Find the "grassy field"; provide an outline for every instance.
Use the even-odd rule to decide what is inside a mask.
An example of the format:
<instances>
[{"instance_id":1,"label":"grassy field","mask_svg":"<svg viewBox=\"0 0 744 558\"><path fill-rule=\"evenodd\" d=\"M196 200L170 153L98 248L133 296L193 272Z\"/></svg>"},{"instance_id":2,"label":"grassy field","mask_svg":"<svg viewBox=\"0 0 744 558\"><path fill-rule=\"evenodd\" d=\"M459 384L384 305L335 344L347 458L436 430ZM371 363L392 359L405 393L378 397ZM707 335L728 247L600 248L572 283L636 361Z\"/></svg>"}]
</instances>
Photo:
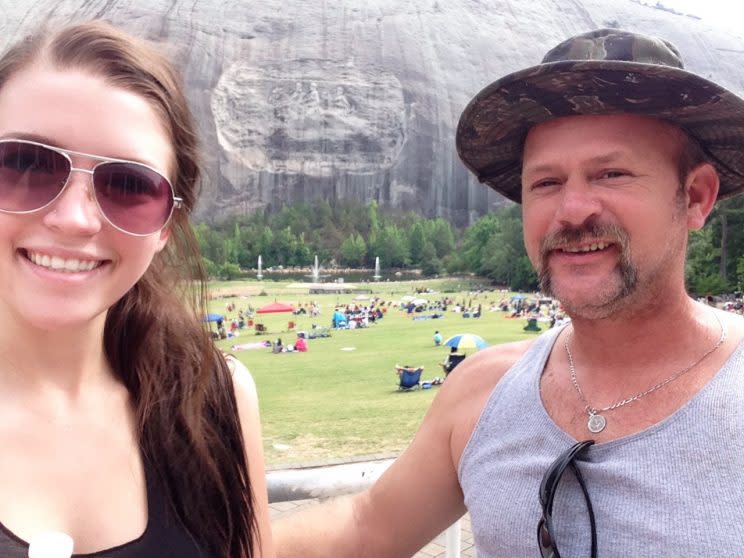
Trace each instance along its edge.
<instances>
[{"instance_id":1,"label":"grassy field","mask_svg":"<svg viewBox=\"0 0 744 558\"><path fill-rule=\"evenodd\" d=\"M252 329L242 330L239 337L218 341L218 346L238 357L252 372L259 390L266 457L270 465L317 461L378 453L397 453L407 445L438 389L398 392L395 363L424 366L423 380L444 376L439 365L450 349L434 346L432 338L436 329L446 338L462 332L476 333L492 344L535 336L523 331L524 319L505 319L503 312L488 312L490 304L510 295L504 292L470 292L468 281L438 280L357 285L383 300L399 302L403 295L413 295L416 288L428 287L437 292L418 296L433 301L447 296L459 302L483 305L483 313L480 319L466 319L448 309L444 318L433 320L414 320L399 310L391 308L383 319L367 328L352 330L332 330L330 338L310 339L308 352L272 354L269 349L230 351L232 345L282 338L285 345L294 341L296 334L288 331L288 322L295 321L297 330L310 331L313 324L329 326L334 306L355 302L364 306L365 300L355 300L355 294L308 295L308 286L296 283L250 282L214 283L210 288L213 298L210 309L231 318L250 304L255 308L274 301L296 304L317 301L322 309L320 317L286 314L259 315L253 318L267 327L268 335L257 336ZM236 311L226 314L226 303L235 303Z\"/></svg>"}]
</instances>

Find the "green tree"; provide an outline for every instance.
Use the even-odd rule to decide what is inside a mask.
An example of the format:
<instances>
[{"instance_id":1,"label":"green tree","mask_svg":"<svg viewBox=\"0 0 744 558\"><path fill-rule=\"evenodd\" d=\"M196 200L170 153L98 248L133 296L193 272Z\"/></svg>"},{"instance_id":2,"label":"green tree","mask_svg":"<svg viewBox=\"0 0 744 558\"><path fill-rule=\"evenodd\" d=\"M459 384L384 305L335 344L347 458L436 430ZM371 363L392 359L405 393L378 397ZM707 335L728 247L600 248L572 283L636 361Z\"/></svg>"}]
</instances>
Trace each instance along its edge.
<instances>
[{"instance_id":1,"label":"green tree","mask_svg":"<svg viewBox=\"0 0 744 558\"><path fill-rule=\"evenodd\" d=\"M203 264L208 277L211 278L217 278L219 275L219 270L217 265L211 260L203 256Z\"/></svg>"},{"instance_id":2,"label":"green tree","mask_svg":"<svg viewBox=\"0 0 744 558\"><path fill-rule=\"evenodd\" d=\"M256 257L251 250L250 235L249 229L242 223L235 221L232 240L232 248L233 254L230 260L235 262L243 268L250 268L255 266L256 262Z\"/></svg>"},{"instance_id":3,"label":"green tree","mask_svg":"<svg viewBox=\"0 0 744 558\"><path fill-rule=\"evenodd\" d=\"M438 257L443 258L450 254L455 249L455 237L452 226L445 220L441 217L429 222L427 229L427 237L433 244L436 250Z\"/></svg>"},{"instance_id":4,"label":"green tree","mask_svg":"<svg viewBox=\"0 0 744 558\"><path fill-rule=\"evenodd\" d=\"M740 292L744 292L744 256L738 259L736 268L737 274L737 287Z\"/></svg>"},{"instance_id":5,"label":"green tree","mask_svg":"<svg viewBox=\"0 0 744 558\"><path fill-rule=\"evenodd\" d=\"M488 277L498 283L516 289L515 281L518 276L522 278L521 283L524 279L525 270L523 260L526 256L523 242L521 217L511 212L505 212L499 216L496 227L492 232L483 254L479 273Z\"/></svg>"},{"instance_id":6,"label":"green tree","mask_svg":"<svg viewBox=\"0 0 744 558\"><path fill-rule=\"evenodd\" d=\"M721 249L714 245L714 228L709 225L698 231L692 231L689 236L685 269L685 278L687 287L693 294L702 295L707 294L712 283L711 276L718 274L718 263Z\"/></svg>"},{"instance_id":7,"label":"green tree","mask_svg":"<svg viewBox=\"0 0 744 558\"><path fill-rule=\"evenodd\" d=\"M365 261L367 248L365 241L359 234L355 234L344 240L340 249L340 262L344 265L351 267L361 267Z\"/></svg>"},{"instance_id":8,"label":"green tree","mask_svg":"<svg viewBox=\"0 0 744 558\"><path fill-rule=\"evenodd\" d=\"M537 286L537 278L528 260L523 242L522 223L521 212L519 206L511 206L499 210L480 219L465 231L460 253L448 259L448 269L455 271L470 271L488 278L497 283L519 291Z\"/></svg>"},{"instance_id":9,"label":"green tree","mask_svg":"<svg viewBox=\"0 0 744 558\"><path fill-rule=\"evenodd\" d=\"M226 259L224 238L215 230L204 224L200 224L193 228L202 255L218 265L224 263Z\"/></svg>"},{"instance_id":10,"label":"green tree","mask_svg":"<svg viewBox=\"0 0 744 558\"><path fill-rule=\"evenodd\" d=\"M479 219L465 231L459 254L457 259L458 267L454 270L479 272L485 255L485 251L489 240L498 228L498 217L494 214L489 214Z\"/></svg>"},{"instance_id":11,"label":"green tree","mask_svg":"<svg viewBox=\"0 0 744 558\"><path fill-rule=\"evenodd\" d=\"M307 266L311 265L313 260L313 256L311 252L311 247L307 243L305 239L305 233L300 233L300 234L297 240L295 256L296 260L296 265L303 266Z\"/></svg>"},{"instance_id":12,"label":"green tree","mask_svg":"<svg viewBox=\"0 0 744 558\"><path fill-rule=\"evenodd\" d=\"M297 241L291 230L288 226L277 232L274 236L274 241L272 247L272 252L276 263L280 265L289 266L295 265L295 256Z\"/></svg>"},{"instance_id":13,"label":"green tree","mask_svg":"<svg viewBox=\"0 0 744 558\"><path fill-rule=\"evenodd\" d=\"M409 263L408 244L408 240L404 232L396 225L392 224L383 227L377 237L372 252L376 255L383 254L389 267L404 267Z\"/></svg>"},{"instance_id":14,"label":"green tree","mask_svg":"<svg viewBox=\"0 0 744 558\"><path fill-rule=\"evenodd\" d=\"M700 296L709 294L718 295L729 291L728 283L722 278L718 272L714 272L703 276L696 277L694 287L693 285L694 292Z\"/></svg>"},{"instance_id":15,"label":"green tree","mask_svg":"<svg viewBox=\"0 0 744 558\"><path fill-rule=\"evenodd\" d=\"M230 280L237 279L241 274L240 268L236 263L227 262L219 266L218 275L219 278L225 280Z\"/></svg>"},{"instance_id":16,"label":"green tree","mask_svg":"<svg viewBox=\"0 0 744 558\"><path fill-rule=\"evenodd\" d=\"M316 230L333 221L333 211L328 200L315 200L311 206L310 221L312 229Z\"/></svg>"},{"instance_id":17,"label":"green tree","mask_svg":"<svg viewBox=\"0 0 744 558\"><path fill-rule=\"evenodd\" d=\"M425 234L424 226L420 221L416 221L410 228L409 241L409 248L410 260L413 265L421 265L425 257L423 251L427 241L426 232Z\"/></svg>"},{"instance_id":18,"label":"green tree","mask_svg":"<svg viewBox=\"0 0 744 558\"><path fill-rule=\"evenodd\" d=\"M257 248L258 255L262 255L263 262L266 267L270 267L276 264L276 261L274 251L274 234L270 227L266 224L261 231L258 237Z\"/></svg>"},{"instance_id":19,"label":"green tree","mask_svg":"<svg viewBox=\"0 0 744 558\"><path fill-rule=\"evenodd\" d=\"M289 227L295 236L308 232L312 227L310 216L311 216L311 209L306 203L300 203L289 206L284 206L271 220L272 229L279 230Z\"/></svg>"},{"instance_id":20,"label":"green tree","mask_svg":"<svg viewBox=\"0 0 744 558\"><path fill-rule=\"evenodd\" d=\"M719 247L718 269L722 279L735 283L736 279L736 263L740 257L744 256L744 195L717 202L705 228L713 228L713 245ZM734 265L729 265L730 261Z\"/></svg>"},{"instance_id":21,"label":"green tree","mask_svg":"<svg viewBox=\"0 0 744 558\"><path fill-rule=\"evenodd\" d=\"M436 249L433 243L429 241L426 241L421 251L421 269L424 276L430 277L438 275L442 273L443 267L441 262L437 255Z\"/></svg>"},{"instance_id":22,"label":"green tree","mask_svg":"<svg viewBox=\"0 0 744 558\"><path fill-rule=\"evenodd\" d=\"M372 199L367 206L367 219L369 223L369 235L375 235L379 232L380 224L379 208L377 202Z\"/></svg>"},{"instance_id":23,"label":"green tree","mask_svg":"<svg viewBox=\"0 0 744 558\"><path fill-rule=\"evenodd\" d=\"M517 291L533 291L537 289L539 285L539 281L536 273L529 259L525 253L518 259L510 286L511 289Z\"/></svg>"}]
</instances>

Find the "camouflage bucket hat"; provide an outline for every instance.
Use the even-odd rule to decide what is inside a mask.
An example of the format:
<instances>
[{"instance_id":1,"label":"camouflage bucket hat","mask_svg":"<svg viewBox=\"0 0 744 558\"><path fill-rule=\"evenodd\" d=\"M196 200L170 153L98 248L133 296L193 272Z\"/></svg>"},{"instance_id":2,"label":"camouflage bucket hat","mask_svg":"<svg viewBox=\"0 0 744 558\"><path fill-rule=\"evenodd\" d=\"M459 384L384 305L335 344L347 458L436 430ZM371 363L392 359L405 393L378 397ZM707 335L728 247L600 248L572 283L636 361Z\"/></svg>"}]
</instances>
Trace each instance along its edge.
<instances>
[{"instance_id":1,"label":"camouflage bucket hat","mask_svg":"<svg viewBox=\"0 0 744 558\"><path fill-rule=\"evenodd\" d=\"M479 180L515 202L521 202L521 152L527 132L535 125L561 116L630 113L660 118L677 125L697 140L719 173L721 182L718 199L730 197L744 191L744 100L717 84L684 70L679 52L673 45L662 39L615 29L601 29L570 38L549 51L539 65L510 74L492 83L475 96L462 113L457 129L456 144L460 158Z\"/></svg>"}]
</instances>

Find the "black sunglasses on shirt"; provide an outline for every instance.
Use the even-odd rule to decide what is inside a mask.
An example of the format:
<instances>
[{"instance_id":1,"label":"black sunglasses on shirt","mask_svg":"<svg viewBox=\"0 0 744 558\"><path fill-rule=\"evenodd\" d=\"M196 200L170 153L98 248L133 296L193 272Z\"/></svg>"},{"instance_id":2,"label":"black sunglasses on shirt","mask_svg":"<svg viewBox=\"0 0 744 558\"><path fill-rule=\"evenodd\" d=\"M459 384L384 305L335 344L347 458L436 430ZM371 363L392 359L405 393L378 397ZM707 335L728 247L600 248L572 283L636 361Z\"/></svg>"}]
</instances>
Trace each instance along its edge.
<instances>
[{"instance_id":1,"label":"black sunglasses on shirt","mask_svg":"<svg viewBox=\"0 0 744 558\"><path fill-rule=\"evenodd\" d=\"M557 548L553 525L553 505L557 488L564 473L570 467L573 471L583 492L589 515L591 534L591 558L597 558L597 543L595 519L591 501L582 475L576 463L579 458L595 440L586 440L575 444L563 453L553 462L544 475L539 490L539 498L542 509L542 516L538 523L537 530L538 545L542 558L561 558Z\"/></svg>"}]
</instances>

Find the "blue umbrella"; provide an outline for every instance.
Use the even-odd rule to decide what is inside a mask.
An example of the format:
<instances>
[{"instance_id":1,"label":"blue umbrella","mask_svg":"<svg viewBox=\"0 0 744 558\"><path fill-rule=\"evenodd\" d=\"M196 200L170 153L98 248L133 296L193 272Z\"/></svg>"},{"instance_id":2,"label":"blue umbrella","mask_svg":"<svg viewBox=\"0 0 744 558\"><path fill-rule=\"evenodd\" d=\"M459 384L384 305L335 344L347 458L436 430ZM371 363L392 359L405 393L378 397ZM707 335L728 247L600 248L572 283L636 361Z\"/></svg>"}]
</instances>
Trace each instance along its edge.
<instances>
[{"instance_id":1,"label":"blue umbrella","mask_svg":"<svg viewBox=\"0 0 744 558\"><path fill-rule=\"evenodd\" d=\"M463 333L451 337L445 341L444 345L450 347L458 349L464 349L473 348L477 350L487 347L489 345L480 336L469 333Z\"/></svg>"},{"instance_id":2,"label":"blue umbrella","mask_svg":"<svg viewBox=\"0 0 744 558\"><path fill-rule=\"evenodd\" d=\"M203 317L203 321L206 322L213 322L224 321L224 316L219 314L213 313L208 313L207 315Z\"/></svg>"}]
</instances>

